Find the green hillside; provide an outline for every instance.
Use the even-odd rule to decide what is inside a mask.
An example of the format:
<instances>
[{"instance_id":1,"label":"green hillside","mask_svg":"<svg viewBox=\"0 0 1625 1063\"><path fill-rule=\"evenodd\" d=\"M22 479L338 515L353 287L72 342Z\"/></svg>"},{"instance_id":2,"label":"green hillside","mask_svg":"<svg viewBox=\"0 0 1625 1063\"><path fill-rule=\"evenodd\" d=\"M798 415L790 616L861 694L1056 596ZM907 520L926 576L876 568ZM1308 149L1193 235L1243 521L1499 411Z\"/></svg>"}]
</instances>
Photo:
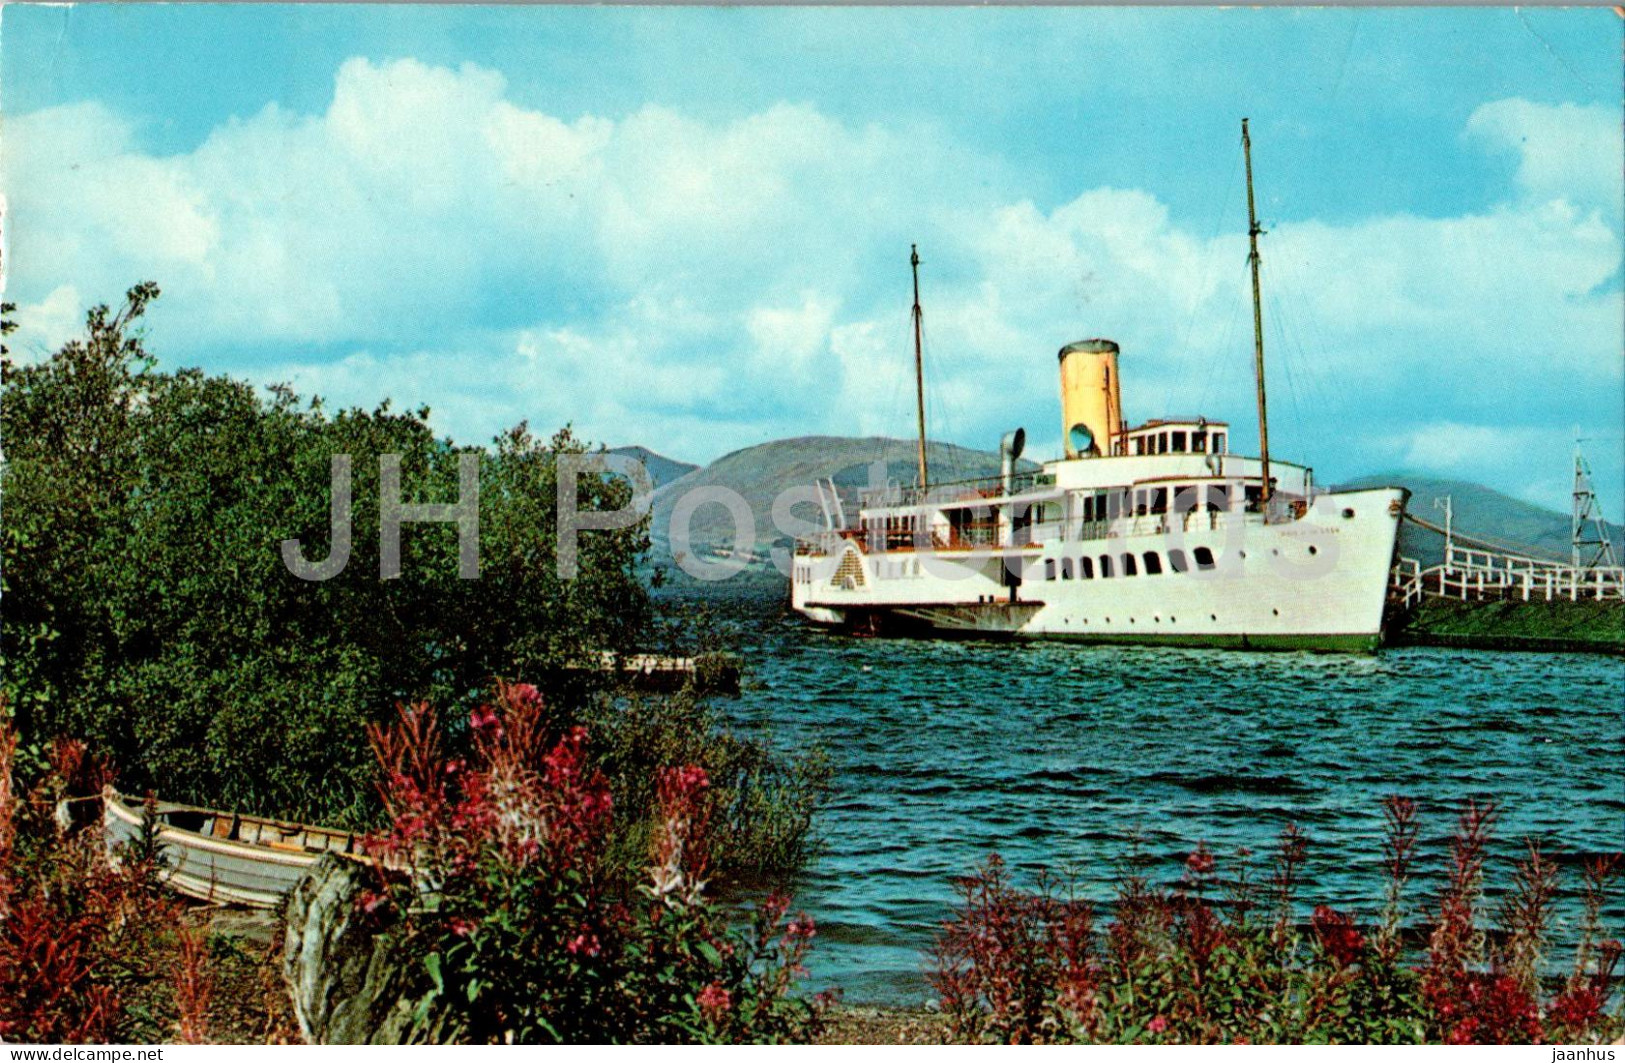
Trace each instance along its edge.
<instances>
[{"instance_id":1,"label":"green hillside","mask_svg":"<svg viewBox=\"0 0 1625 1063\"><path fill-rule=\"evenodd\" d=\"M1476 483L1408 473L1387 473L1359 478L1343 486L1356 487L1396 485L1411 489L1410 514L1443 527L1445 514L1434 506L1434 499L1450 496L1454 512L1454 529L1461 534L1503 545L1511 552L1523 552L1559 560L1570 558L1570 514L1541 508ZM1401 532L1401 555L1419 560L1426 566L1443 560L1443 536L1407 522ZM1608 525L1617 553L1625 539L1625 527Z\"/></svg>"},{"instance_id":2,"label":"green hillside","mask_svg":"<svg viewBox=\"0 0 1625 1063\"><path fill-rule=\"evenodd\" d=\"M609 449L609 453L629 456L643 463L657 489L693 471L697 470L700 466L666 457L640 445L628 445Z\"/></svg>"}]
</instances>

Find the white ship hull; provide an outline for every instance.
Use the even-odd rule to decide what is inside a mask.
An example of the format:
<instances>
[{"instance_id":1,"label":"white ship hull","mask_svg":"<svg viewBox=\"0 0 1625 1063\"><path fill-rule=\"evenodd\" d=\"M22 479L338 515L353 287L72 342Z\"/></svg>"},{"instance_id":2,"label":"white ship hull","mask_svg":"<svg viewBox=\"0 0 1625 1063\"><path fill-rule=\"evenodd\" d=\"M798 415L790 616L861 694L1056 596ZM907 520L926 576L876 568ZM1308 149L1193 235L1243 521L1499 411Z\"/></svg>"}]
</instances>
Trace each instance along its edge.
<instances>
[{"instance_id":1,"label":"white ship hull","mask_svg":"<svg viewBox=\"0 0 1625 1063\"><path fill-rule=\"evenodd\" d=\"M1095 529L1094 537L1069 537L1064 526L1020 545L976 549L880 548L860 537L843 537L837 550L797 556L792 577L792 606L813 622L861 631L1274 649L1373 650L1382 643L1388 579L1406 493L1399 487L1321 494L1297 513L1266 522L1262 514L1241 511L1127 516ZM1124 553L1134 556L1134 575L1125 574Z\"/></svg>"}]
</instances>

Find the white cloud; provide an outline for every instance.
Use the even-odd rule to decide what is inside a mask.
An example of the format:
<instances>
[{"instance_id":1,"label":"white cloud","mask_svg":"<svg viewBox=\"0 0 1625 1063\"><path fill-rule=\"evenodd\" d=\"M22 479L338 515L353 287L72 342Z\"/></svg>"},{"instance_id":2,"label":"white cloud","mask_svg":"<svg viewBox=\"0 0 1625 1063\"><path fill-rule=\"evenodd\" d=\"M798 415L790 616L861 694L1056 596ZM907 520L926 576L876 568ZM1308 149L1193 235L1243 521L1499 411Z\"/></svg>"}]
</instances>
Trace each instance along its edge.
<instances>
[{"instance_id":1,"label":"white cloud","mask_svg":"<svg viewBox=\"0 0 1625 1063\"><path fill-rule=\"evenodd\" d=\"M82 292L115 293L148 276L165 289L153 326L189 359L233 349L237 369L368 406L384 395L434 406L442 429L479 440L524 417L544 430L567 419L594 438L639 442L699 460L771 437L819 432L907 434L913 423L906 245L922 240L934 423L964 444L987 444L1017 422L1046 439L1055 431L1055 351L1067 341L1102 334L1122 342L1128 414L1204 413L1243 421L1251 412L1244 236L1209 237L1175 221L1159 196L1140 188L1094 187L1051 209L1009 193L1008 165L923 128L848 127L807 104L781 103L732 121L706 121L652 104L618 119L556 116L515 103L501 74L478 67L350 59L337 72L331 104L319 115L295 115L275 106L221 126L191 153L158 157L136 151L130 122L92 103L9 119L3 173L15 220L11 249L35 293L26 326L44 338ZM1464 429L1503 416L1527 425L1569 406L1574 393L1619 394L1622 371L1618 113L1502 100L1475 110L1465 133L1493 149L1518 151L1516 185L1495 205L1460 217L1383 216L1341 221L1283 220L1265 237L1264 265L1270 338L1277 410L1310 407L1298 430L1284 424L1282 447L1323 448L1456 463ZM1456 425L1395 448L1397 424ZM299 359L265 353L291 342L316 351Z\"/></svg>"},{"instance_id":2,"label":"white cloud","mask_svg":"<svg viewBox=\"0 0 1625 1063\"><path fill-rule=\"evenodd\" d=\"M82 332L85 307L78 291L73 285L60 285L37 303L18 306L14 316L18 329L6 342L13 358L19 364L29 364L43 360L69 340Z\"/></svg>"},{"instance_id":3,"label":"white cloud","mask_svg":"<svg viewBox=\"0 0 1625 1063\"><path fill-rule=\"evenodd\" d=\"M1467 133L1494 148L1515 152L1520 159L1516 177L1520 189L1535 199L1562 199L1618 214L1625 194L1625 138L1619 110L1600 106L1582 106L1571 103L1547 105L1512 97L1478 106L1467 122Z\"/></svg>"}]
</instances>

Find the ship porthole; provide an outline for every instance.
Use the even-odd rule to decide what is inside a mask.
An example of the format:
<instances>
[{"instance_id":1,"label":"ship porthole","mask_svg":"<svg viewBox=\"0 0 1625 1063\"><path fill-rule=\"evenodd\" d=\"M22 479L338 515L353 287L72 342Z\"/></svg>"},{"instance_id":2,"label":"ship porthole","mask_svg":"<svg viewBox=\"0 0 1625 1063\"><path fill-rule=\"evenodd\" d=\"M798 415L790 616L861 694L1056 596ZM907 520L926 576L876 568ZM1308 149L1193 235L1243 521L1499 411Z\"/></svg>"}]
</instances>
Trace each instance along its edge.
<instances>
[{"instance_id":1,"label":"ship porthole","mask_svg":"<svg viewBox=\"0 0 1625 1063\"><path fill-rule=\"evenodd\" d=\"M1210 620L1216 622L1217 619L1216 614L1210 614Z\"/></svg>"},{"instance_id":2,"label":"ship porthole","mask_svg":"<svg viewBox=\"0 0 1625 1063\"><path fill-rule=\"evenodd\" d=\"M1351 519L1355 516L1355 512L1353 508L1344 508L1341 515L1345 519Z\"/></svg>"},{"instance_id":3,"label":"ship porthole","mask_svg":"<svg viewBox=\"0 0 1625 1063\"><path fill-rule=\"evenodd\" d=\"M1318 547L1314 545L1308 545L1307 552L1312 556L1318 554Z\"/></svg>"},{"instance_id":4,"label":"ship porthole","mask_svg":"<svg viewBox=\"0 0 1625 1063\"><path fill-rule=\"evenodd\" d=\"M1272 609L1272 614L1278 617L1280 614L1279 608L1274 608L1276 609Z\"/></svg>"}]
</instances>

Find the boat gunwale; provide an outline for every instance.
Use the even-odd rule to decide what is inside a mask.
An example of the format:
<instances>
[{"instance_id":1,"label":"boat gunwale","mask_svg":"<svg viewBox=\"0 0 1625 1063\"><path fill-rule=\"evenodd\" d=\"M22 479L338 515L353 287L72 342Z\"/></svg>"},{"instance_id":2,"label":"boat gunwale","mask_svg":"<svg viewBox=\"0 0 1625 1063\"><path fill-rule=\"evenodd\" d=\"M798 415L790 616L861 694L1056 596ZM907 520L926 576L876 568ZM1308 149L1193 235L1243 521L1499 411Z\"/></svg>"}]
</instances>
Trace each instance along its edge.
<instances>
[{"instance_id":1,"label":"boat gunwale","mask_svg":"<svg viewBox=\"0 0 1625 1063\"><path fill-rule=\"evenodd\" d=\"M200 812L279 827L288 826L320 832L330 837L349 838L352 844L359 842L361 837L353 833L264 817L242 815L205 807L168 802L158 802L159 827L157 833L160 841L183 848L196 849L289 867L308 868L323 855L330 854L362 863L371 863L370 858L358 853L331 849L277 848L271 843L253 843L213 837L164 822L162 817L173 812ZM107 815L115 816L127 825L139 828L144 817L114 789L109 787L102 794Z\"/></svg>"}]
</instances>

